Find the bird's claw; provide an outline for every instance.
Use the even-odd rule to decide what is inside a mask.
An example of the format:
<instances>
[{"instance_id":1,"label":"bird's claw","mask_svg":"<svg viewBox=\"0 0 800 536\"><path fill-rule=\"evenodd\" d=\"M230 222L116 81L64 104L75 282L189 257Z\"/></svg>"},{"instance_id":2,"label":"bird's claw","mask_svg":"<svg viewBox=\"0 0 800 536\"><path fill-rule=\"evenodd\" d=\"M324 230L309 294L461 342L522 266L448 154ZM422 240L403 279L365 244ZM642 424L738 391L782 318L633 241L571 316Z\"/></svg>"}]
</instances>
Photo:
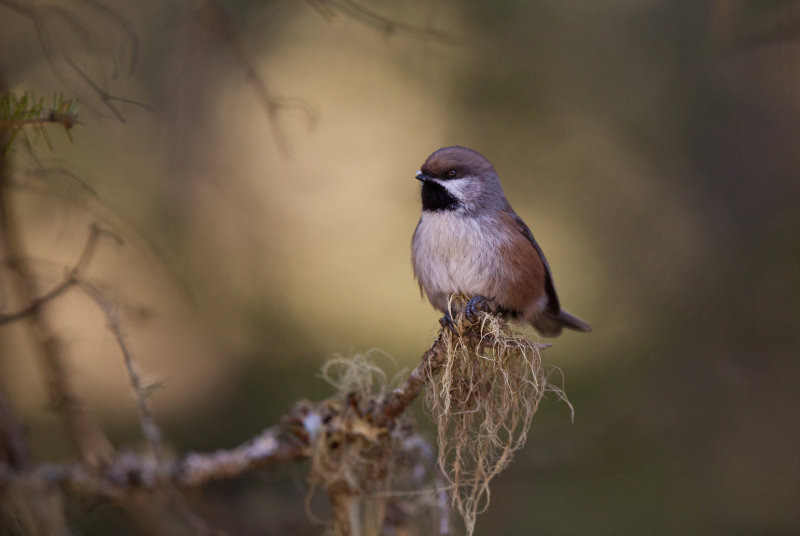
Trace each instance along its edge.
<instances>
[{"instance_id":1,"label":"bird's claw","mask_svg":"<svg viewBox=\"0 0 800 536\"><path fill-rule=\"evenodd\" d=\"M448 311L446 311L443 317L438 321L443 329L449 329L452 333L457 334L457 331L455 323L452 317Z\"/></svg>"},{"instance_id":2,"label":"bird's claw","mask_svg":"<svg viewBox=\"0 0 800 536\"><path fill-rule=\"evenodd\" d=\"M465 306L464 311L464 316L467 321L471 323L476 323L479 319L479 313L485 313L489 311L488 302L485 297L478 295L470 299ZM453 333L459 335L459 329L449 311L446 311L444 315L439 321L443 329L448 329Z\"/></svg>"},{"instance_id":3,"label":"bird's claw","mask_svg":"<svg viewBox=\"0 0 800 536\"><path fill-rule=\"evenodd\" d=\"M478 295L471 298L467 303L464 311L466 319L472 322L476 322L478 319L478 313L488 311L488 304L487 299L483 296Z\"/></svg>"}]
</instances>

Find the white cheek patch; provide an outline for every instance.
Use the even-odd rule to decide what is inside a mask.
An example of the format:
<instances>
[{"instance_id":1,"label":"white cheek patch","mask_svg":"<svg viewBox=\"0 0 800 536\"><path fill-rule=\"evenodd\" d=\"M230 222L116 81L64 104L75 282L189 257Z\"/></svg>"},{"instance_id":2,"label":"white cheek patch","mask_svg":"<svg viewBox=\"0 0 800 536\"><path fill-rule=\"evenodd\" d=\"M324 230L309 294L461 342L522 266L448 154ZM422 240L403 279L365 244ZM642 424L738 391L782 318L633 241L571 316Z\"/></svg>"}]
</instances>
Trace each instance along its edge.
<instances>
[{"instance_id":1,"label":"white cheek patch","mask_svg":"<svg viewBox=\"0 0 800 536\"><path fill-rule=\"evenodd\" d=\"M470 194L470 187L475 188L473 182L465 178L457 179L444 181L439 179L434 180L443 187L456 199L461 203L466 206L470 205L474 192Z\"/></svg>"}]
</instances>

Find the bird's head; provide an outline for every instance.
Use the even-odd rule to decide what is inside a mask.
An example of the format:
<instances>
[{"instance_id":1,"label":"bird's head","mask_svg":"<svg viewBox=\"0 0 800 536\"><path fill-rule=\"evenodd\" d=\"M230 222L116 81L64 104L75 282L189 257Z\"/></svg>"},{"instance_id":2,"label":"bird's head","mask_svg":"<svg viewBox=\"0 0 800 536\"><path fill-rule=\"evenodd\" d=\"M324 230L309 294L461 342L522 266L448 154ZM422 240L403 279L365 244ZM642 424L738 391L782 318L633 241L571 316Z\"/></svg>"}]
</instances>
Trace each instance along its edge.
<instances>
[{"instance_id":1,"label":"bird's head","mask_svg":"<svg viewBox=\"0 0 800 536\"><path fill-rule=\"evenodd\" d=\"M452 210L467 213L477 212L481 210L502 210L508 206L495 170L491 163L478 152L461 146L452 146L439 149L429 156L415 177L422 182L422 211L435 211Z\"/></svg>"}]
</instances>

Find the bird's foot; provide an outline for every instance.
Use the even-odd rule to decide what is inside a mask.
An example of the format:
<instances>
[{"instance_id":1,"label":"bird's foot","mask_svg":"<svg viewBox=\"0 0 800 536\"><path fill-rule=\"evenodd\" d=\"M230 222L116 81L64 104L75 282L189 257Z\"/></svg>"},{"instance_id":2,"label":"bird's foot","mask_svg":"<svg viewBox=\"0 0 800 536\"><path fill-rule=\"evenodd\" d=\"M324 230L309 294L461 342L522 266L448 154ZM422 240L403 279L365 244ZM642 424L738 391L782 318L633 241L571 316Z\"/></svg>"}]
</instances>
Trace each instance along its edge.
<instances>
[{"instance_id":1,"label":"bird's foot","mask_svg":"<svg viewBox=\"0 0 800 536\"><path fill-rule=\"evenodd\" d=\"M449 329L453 334L458 334L455 323L449 311L446 311L443 317L438 321L443 329Z\"/></svg>"},{"instance_id":2,"label":"bird's foot","mask_svg":"<svg viewBox=\"0 0 800 536\"><path fill-rule=\"evenodd\" d=\"M478 319L478 313L483 312L488 312L488 301L484 296L476 295L469 300L466 305L464 310L466 319L471 322L476 322Z\"/></svg>"}]
</instances>

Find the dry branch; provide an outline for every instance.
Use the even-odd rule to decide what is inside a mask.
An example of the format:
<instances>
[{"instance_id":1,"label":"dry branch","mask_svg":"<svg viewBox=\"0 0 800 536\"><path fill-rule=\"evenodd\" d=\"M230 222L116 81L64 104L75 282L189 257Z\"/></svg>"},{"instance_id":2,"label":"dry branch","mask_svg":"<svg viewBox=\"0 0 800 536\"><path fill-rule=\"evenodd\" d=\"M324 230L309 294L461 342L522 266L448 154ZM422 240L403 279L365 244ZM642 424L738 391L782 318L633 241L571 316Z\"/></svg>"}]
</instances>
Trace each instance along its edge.
<instances>
[{"instance_id":1,"label":"dry branch","mask_svg":"<svg viewBox=\"0 0 800 536\"><path fill-rule=\"evenodd\" d=\"M161 448L162 434L154 418L147 399L148 393L148 388L142 384L137 365L130 350L123 330L118 317L118 311L97 287L86 281L77 281L80 287L98 306L104 315L109 329L113 334L122 353L125 366L136 399L142 433L150 448L151 454L157 462L161 461Z\"/></svg>"},{"instance_id":2,"label":"dry branch","mask_svg":"<svg viewBox=\"0 0 800 536\"><path fill-rule=\"evenodd\" d=\"M42 466L32 472L47 484L59 487L68 492L114 498L138 489L155 489L169 483L181 488L197 487L213 480L238 477L257 469L283 462L308 459L310 443L323 429L330 412L328 400L318 404L299 402L292 411L282 418L282 424L265 430L256 437L236 447L207 453L190 453L179 459L159 465L152 456L134 453L118 454L106 467L98 468L82 463ZM391 393L373 416L364 414L364 419L387 422L400 415L420 392L424 384L424 379L431 367L436 367L443 351L440 337L424 355L421 362L412 372L402 386ZM4 463L0 468L0 490L23 475Z\"/></svg>"},{"instance_id":3,"label":"dry branch","mask_svg":"<svg viewBox=\"0 0 800 536\"><path fill-rule=\"evenodd\" d=\"M432 345L423 355L420 363L410 374L402 386L394 390L384 401L375 413L375 422L381 424L391 421L404 411L414 401L428 381L429 377L433 377L445 363L446 355L446 346L443 339L444 332L440 332L439 336Z\"/></svg>"},{"instance_id":4,"label":"dry branch","mask_svg":"<svg viewBox=\"0 0 800 536\"><path fill-rule=\"evenodd\" d=\"M0 312L0 325L16 321L26 317L38 311L42 306L56 298L78 283L82 272L86 267L93 256L99 239L103 235L110 236L119 241L114 234L104 230L96 225L92 225L84 247L77 261L62 280L48 291L31 300L19 310L9 313ZM9 264L13 262L12 267L18 270L18 260L13 261L9 257Z\"/></svg>"},{"instance_id":5,"label":"dry branch","mask_svg":"<svg viewBox=\"0 0 800 536\"><path fill-rule=\"evenodd\" d=\"M130 452L119 454L104 468L95 468L84 463L45 465L26 473L18 473L6 465L0 465L0 492L21 479L36 479L50 486L58 487L65 492L87 497L119 499L137 490L152 490L161 489L169 483L181 488L190 488L200 486L214 480L238 477L254 470L282 462L303 459L305 455L305 446L300 442L280 438L280 426L266 430L254 439L234 448L207 453L190 453L182 458L160 466L150 456Z\"/></svg>"},{"instance_id":6,"label":"dry branch","mask_svg":"<svg viewBox=\"0 0 800 536\"><path fill-rule=\"evenodd\" d=\"M307 4L317 11L327 20L331 20L338 12L360 23L379 31L388 37L393 35L402 34L415 38L423 38L441 44L452 44L456 41L456 37L431 25L420 26L395 20L382 14L366 5L354 0L306 0Z\"/></svg>"},{"instance_id":7,"label":"dry branch","mask_svg":"<svg viewBox=\"0 0 800 536\"><path fill-rule=\"evenodd\" d=\"M353 449L375 454L388 445L392 465L400 449L409 452L419 450L418 438L409 435L411 429L401 423L400 417L420 392L431 369L441 366L443 345L441 335L423 356L419 364L400 387L387 395L378 394L378 399L361 392L340 392L330 399L317 403L305 401L299 403L275 426L267 429L256 437L236 447L203 453L191 452L175 460L157 459L156 452L142 453L126 452L117 454L106 465L98 466L82 461L66 464L17 467L0 459L0 494L12 494L20 489L20 483L34 483L42 490L58 490L65 494L97 499L105 498L123 502L137 492L176 491L199 487L213 480L236 478L279 463L311 459L336 464L349 441L354 441ZM357 487L363 484L371 489L372 463L368 458L361 467L327 466L329 470L318 482L328 493L335 511L344 496L351 497L347 504L351 511L353 507L389 499L388 488L378 494L365 492ZM350 519L342 519L336 514L333 524L339 534L359 534L349 530ZM332 477L340 472L347 477L341 480ZM383 518L382 507L377 510L378 519ZM393 470L390 465L386 478L391 478ZM371 476L359 485L364 473ZM153 419L140 414L140 420ZM124 349L124 339L117 341ZM352 457L344 457L352 463Z\"/></svg>"},{"instance_id":8,"label":"dry branch","mask_svg":"<svg viewBox=\"0 0 800 536\"><path fill-rule=\"evenodd\" d=\"M125 118L115 103L131 104L149 110L148 106L134 100L114 95L97 83L87 70L99 70L102 79L117 78L119 70L115 62L112 73L106 73L106 69L100 61L87 62L79 59L72 47L66 46L62 40L65 35L76 39L80 46L80 52L95 53L97 34L87 20L79 14L55 4L23 2L12 0L0 0L0 7L5 7L27 20L38 39L39 44L55 74L59 77L65 86L70 86L74 74L108 109L121 122L125 123ZM123 68L126 72L132 72L138 55L138 39L130 23L112 9L95 0L81 0L83 6L89 14L99 15L108 22L108 26L116 30L116 34L123 38L119 48L127 58L122 58Z\"/></svg>"},{"instance_id":9,"label":"dry branch","mask_svg":"<svg viewBox=\"0 0 800 536\"><path fill-rule=\"evenodd\" d=\"M204 33L212 35L219 39L228 50L249 84L255 92L260 103L266 113L269 127L280 155L287 158L291 153L284 133L279 124L279 113L287 108L301 111L306 117L311 127L316 121L316 112L310 104L302 99L276 96L271 90L263 73L258 72L238 32L235 28L233 22L219 3L215 0L198 0L195 15L196 21Z\"/></svg>"},{"instance_id":10,"label":"dry branch","mask_svg":"<svg viewBox=\"0 0 800 536\"><path fill-rule=\"evenodd\" d=\"M19 235L19 225L9 196L6 169L7 160L0 156L0 244L11 275L11 283L21 308L14 316L22 315L27 321L37 346L41 366L51 405L63 419L68 435L85 460L94 465L100 465L112 459L113 448L97 422L86 409L71 382L62 345L42 311L42 305L71 286L91 256L101 231L94 227L79 259L65 280L65 288L49 295L37 296L37 281L27 262Z\"/></svg>"}]
</instances>

